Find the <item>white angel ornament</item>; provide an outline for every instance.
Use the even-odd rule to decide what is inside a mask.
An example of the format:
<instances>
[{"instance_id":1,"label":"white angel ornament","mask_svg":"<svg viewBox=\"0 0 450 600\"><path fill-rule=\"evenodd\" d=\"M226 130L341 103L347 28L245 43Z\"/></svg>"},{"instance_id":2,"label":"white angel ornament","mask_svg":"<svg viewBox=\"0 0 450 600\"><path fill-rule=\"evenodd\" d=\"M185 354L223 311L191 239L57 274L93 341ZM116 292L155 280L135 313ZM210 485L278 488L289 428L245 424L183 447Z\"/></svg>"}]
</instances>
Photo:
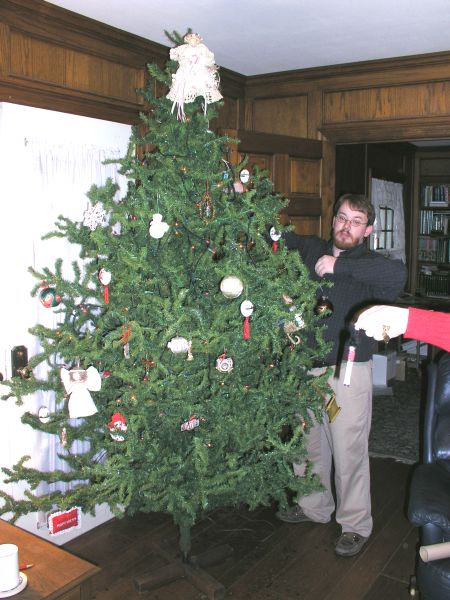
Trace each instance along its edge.
<instances>
[{"instance_id":1,"label":"white angel ornament","mask_svg":"<svg viewBox=\"0 0 450 600\"><path fill-rule=\"evenodd\" d=\"M68 405L69 415L70 418L77 418L90 416L98 412L89 391L99 391L101 388L101 378L99 373L95 367L91 366L86 370L78 368L69 370L61 368L61 377L66 393L69 397Z\"/></svg>"},{"instance_id":2,"label":"white angel ornament","mask_svg":"<svg viewBox=\"0 0 450 600\"><path fill-rule=\"evenodd\" d=\"M202 43L202 39L197 33L189 33L184 38L185 43L170 50L170 58L179 62L179 67L176 73L172 75L172 84L167 97L173 101L172 113L177 105L177 115L179 120L185 120L184 103L191 103L199 96L203 96L205 113L208 104L220 100L222 96L218 88L219 84L218 68L214 61L214 54Z\"/></svg>"}]
</instances>

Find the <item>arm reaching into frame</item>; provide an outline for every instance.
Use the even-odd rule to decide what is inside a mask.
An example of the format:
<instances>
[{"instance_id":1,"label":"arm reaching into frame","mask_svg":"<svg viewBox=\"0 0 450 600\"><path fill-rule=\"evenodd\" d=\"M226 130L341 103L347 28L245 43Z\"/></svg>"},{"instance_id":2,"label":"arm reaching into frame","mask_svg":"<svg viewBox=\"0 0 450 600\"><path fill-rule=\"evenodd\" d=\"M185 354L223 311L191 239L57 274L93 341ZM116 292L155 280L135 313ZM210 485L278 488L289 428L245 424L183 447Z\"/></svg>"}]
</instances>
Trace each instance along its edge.
<instances>
[{"instance_id":1,"label":"arm reaching into frame","mask_svg":"<svg viewBox=\"0 0 450 600\"><path fill-rule=\"evenodd\" d=\"M385 305L375 305L359 313L355 323L355 328L365 330L366 335L380 341L387 341L391 338L401 335L434 345L450 352L450 313L414 308Z\"/></svg>"}]
</instances>

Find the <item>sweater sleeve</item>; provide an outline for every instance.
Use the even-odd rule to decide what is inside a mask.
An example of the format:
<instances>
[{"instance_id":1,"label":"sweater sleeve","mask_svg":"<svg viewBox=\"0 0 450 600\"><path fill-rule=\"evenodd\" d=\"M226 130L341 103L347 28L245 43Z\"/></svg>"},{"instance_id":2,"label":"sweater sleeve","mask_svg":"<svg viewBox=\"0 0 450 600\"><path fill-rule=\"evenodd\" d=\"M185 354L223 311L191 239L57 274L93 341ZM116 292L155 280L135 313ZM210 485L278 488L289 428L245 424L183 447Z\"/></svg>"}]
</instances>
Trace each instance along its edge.
<instances>
[{"instance_id":1,"label":"sweater sleeve","mask_svg":"<svg viewBox=\"0 0 450 600\"><path fill-rule=\"evenodd\" d=\"M407 327L404 337L416 339L420 341L434 345L447 351L450 351L450 313L446 313L422 309L413 308L409 308L409 313Z\"/></svg>"},{"instance_id":2,"label":"sweater sleeve","mask_svg":"<svg viewBox=\"0 0 450 600\"><path fill-rule=\"evenodd\" d=\"M407 272L405 265L399 260L390 259L375 253L370 254L354 259L341 256L336 260L334 271L336 275L345 274L356 281L369 285L376 291L376 300L394 301L403 290L406 282Z\"/></svg>"}]
</instances>

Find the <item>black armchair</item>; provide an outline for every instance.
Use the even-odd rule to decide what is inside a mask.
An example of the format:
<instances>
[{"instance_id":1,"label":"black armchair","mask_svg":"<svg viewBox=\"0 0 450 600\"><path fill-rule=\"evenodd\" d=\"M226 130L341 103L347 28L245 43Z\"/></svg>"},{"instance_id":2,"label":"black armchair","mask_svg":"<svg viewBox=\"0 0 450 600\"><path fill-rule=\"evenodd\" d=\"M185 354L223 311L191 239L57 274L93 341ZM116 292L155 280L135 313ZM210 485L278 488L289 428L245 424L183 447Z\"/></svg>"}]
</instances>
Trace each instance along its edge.
<instances>
[{"instance_id":1,"label":"black armchair","mask_svg":"<svg viewBox=\"0 0 450 600\"><path fill-rule=\"evenodd\" d=\"M450 542L450 353L445 353L437 364L431 364L428 368L428 382L424 424L423 461L414 471L411 482L408 512L410 522L421 529L421 546ZM417 583L422 598L428 600L442 600L450 597L450 558L425 563L419 555L417 566Z\"/></svg>"}]
</instances>

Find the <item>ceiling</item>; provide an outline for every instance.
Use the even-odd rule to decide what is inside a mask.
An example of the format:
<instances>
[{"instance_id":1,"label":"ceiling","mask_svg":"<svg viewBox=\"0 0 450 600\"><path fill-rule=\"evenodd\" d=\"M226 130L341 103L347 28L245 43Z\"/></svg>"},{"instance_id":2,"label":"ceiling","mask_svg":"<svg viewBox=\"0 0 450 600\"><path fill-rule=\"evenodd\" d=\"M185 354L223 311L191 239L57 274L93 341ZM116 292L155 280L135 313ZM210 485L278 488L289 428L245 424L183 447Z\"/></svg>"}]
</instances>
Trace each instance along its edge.
<instances>
[{"instance_id":1,"label":"ceiling","mask_svg":"<svg viewBox=\"0 0 450 600\"><path fill-rule=\"evenodd\" d=\"M450 50L450 0L125 0L47 0L51 3L153 41L171 46L163 30L174 31L184 34L189 27L201 35L205 43L215 55L216 64L247 76L298 69L428 53Z\"/></svg>"}]
</instances>

